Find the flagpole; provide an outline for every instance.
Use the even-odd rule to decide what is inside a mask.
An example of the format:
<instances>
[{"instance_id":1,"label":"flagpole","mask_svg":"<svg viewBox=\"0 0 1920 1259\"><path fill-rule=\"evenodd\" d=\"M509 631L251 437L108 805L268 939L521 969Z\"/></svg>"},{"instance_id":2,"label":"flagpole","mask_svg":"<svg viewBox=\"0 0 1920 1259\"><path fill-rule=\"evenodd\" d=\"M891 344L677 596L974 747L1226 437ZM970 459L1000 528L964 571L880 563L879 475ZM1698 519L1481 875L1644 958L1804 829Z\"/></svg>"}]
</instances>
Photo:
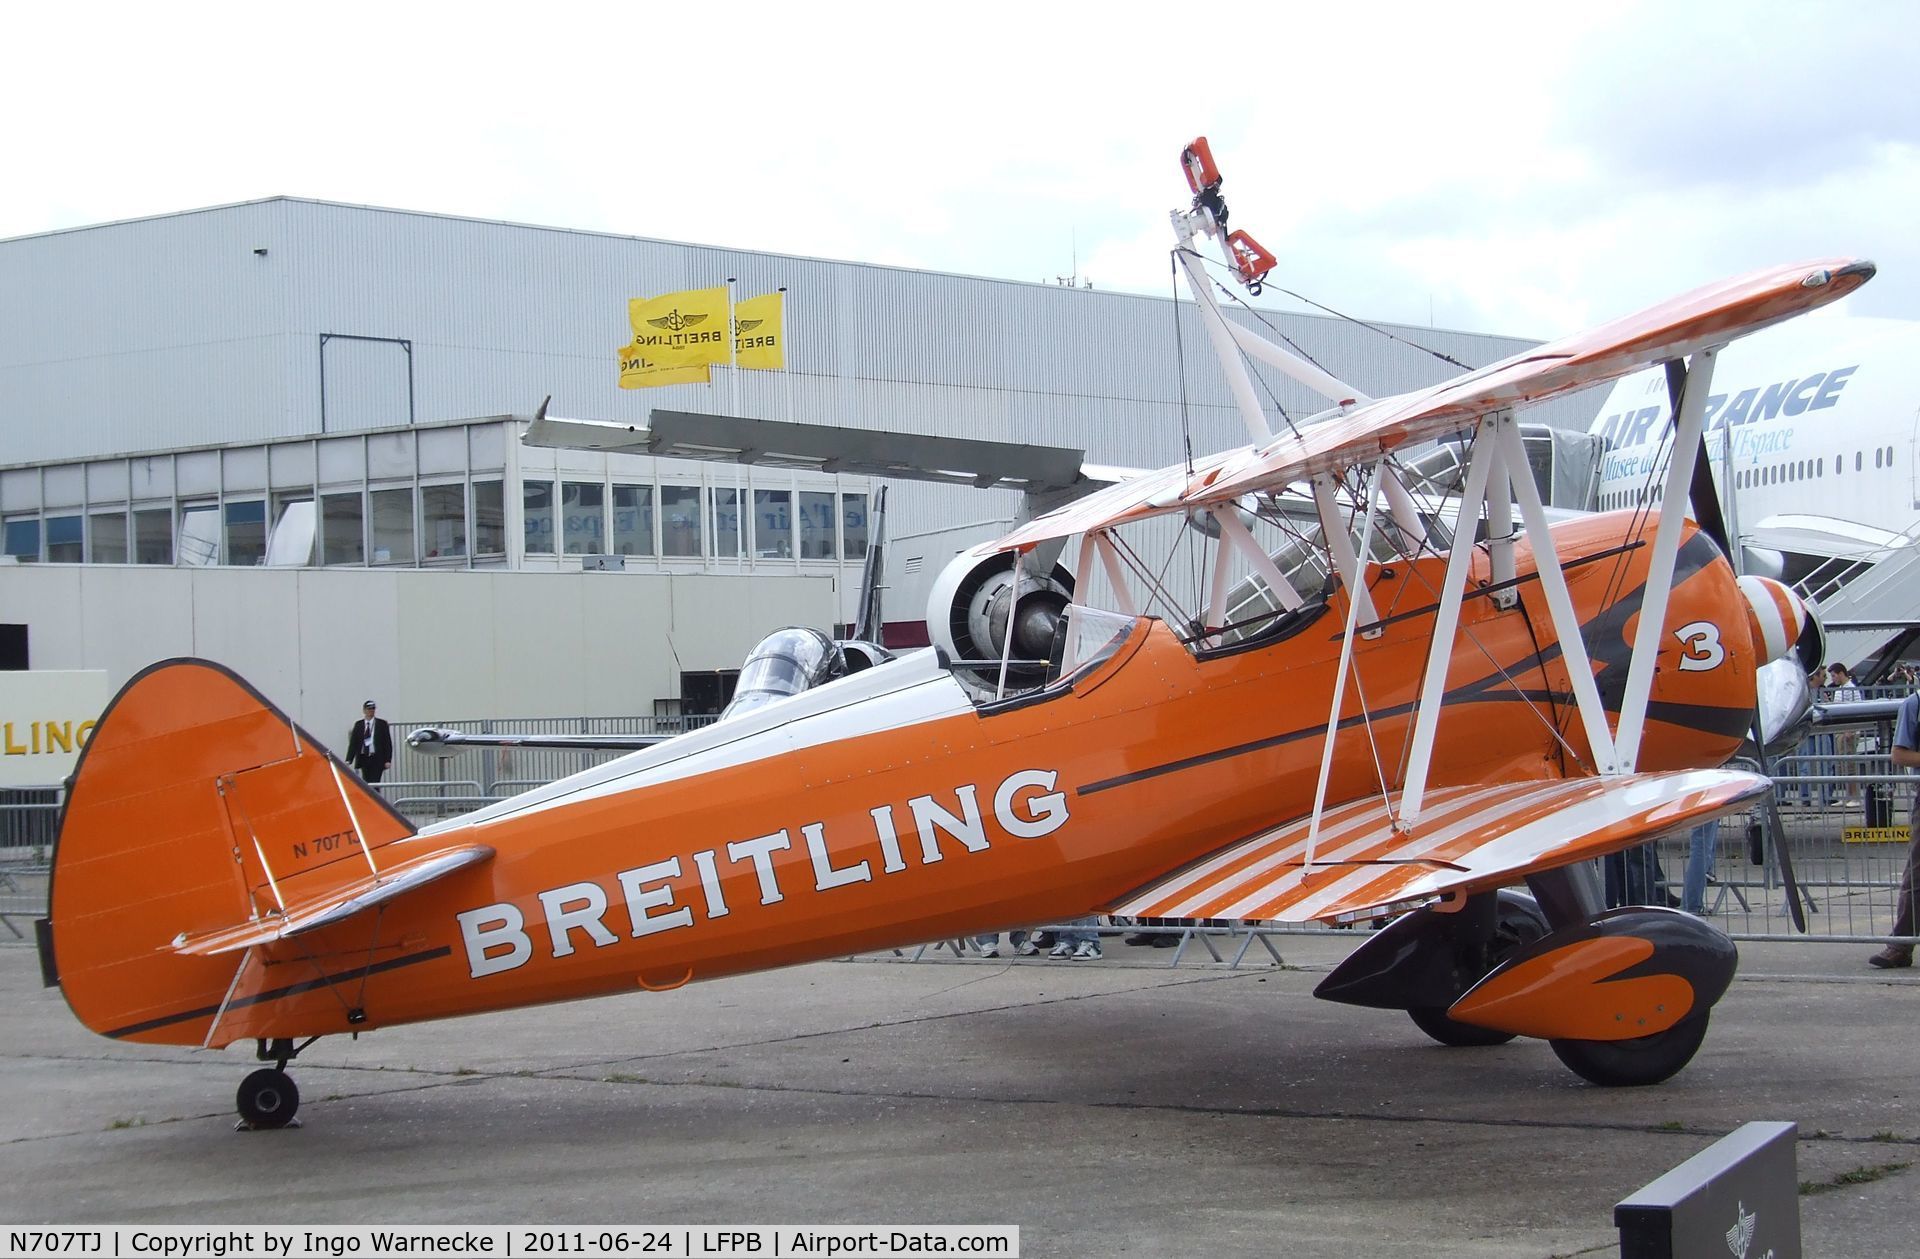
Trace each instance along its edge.
<instances>
[{"instance_id":1,"label":"flagpole","mask_svg":"<svg viewBox=\"0 0 1920 1259\"><path fill-rule=\"evenodd\" d=\"M751 567L751 558L748 554L746 545L747 529L748 491L743 482L742 465L736 460L734 467L736 554L736 564L738 571ZM729 362L731 382L731 414L739 417L739 371L737 359L738 324L735 312L735 277L728 277L726 282L728 303Z\"/></svg>"},{"instance_id":2,"label":"flagpole","mask_svg":"<svg viewBox=\"0 0 1920 1259\"><path fill-rule=\"evenodd\" d=\"M737 353L738 326L735 311L735 277L728 277L726 281L728 309L729 365L732 378L732 394L731 415L740 416L739 401L739 385Z\"/></svg>"},{"instance_id":3,"label":"flagpole","mask_svg":"<svg viewBox=\"0 0 1920 1259\"><path fill-rule=\"evenodd\" d=\"M787 420L791 423L794 419L794 407L790 357L788 353L788 326L785 309L785 294L788 288L780 286L777 291L781 296L781 343L782 369L785 386L787 409Z\"/></svg>"}]
</instances>

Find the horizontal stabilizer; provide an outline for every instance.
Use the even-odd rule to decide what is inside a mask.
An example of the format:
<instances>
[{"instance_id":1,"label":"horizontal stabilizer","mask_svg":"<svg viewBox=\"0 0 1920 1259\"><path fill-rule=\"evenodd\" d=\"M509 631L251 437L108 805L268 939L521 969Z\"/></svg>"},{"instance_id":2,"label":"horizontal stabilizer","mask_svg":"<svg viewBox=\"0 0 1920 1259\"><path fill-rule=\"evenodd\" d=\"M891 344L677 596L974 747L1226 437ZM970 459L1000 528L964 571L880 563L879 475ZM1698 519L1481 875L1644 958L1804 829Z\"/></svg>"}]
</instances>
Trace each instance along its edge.
<instances>
[{"instance_id":1,"label":"horizontal stabilizer","mask_svg":"<svg viewBox=\"0 0 1920 1259\"><path fill-rule=\"evenodd\" d=\"M177 937L171 946L177 952L198 957L232 952L327 926L493 856L494 849L476 843L414 857L384 870L288 904L284 910L231 927Z\"/></svg>"},{"instance_id":2,"label":"horizontal stabilizer","mask_svg":"<svg viewBox=\"0 0 1920 1259\"><path fill-rule=\"evenodd\" d=\"M1399 794L1370 798L1328 809L1321 821L1311 874L1305 867L1309 819L1299 820L1252 837L1114 904L1111 913L1148 917L1297 923L1357 916L1382 907L1423 901L1446 893L1489 890L1532 873L1617 851L1658 835L1716 817L1772 790L1769 778L1733 770L1697 770L1623 776L1445 788L1427 791L1420 820L1411 831L1398 830Z\"/></svg>"}]
</instances>

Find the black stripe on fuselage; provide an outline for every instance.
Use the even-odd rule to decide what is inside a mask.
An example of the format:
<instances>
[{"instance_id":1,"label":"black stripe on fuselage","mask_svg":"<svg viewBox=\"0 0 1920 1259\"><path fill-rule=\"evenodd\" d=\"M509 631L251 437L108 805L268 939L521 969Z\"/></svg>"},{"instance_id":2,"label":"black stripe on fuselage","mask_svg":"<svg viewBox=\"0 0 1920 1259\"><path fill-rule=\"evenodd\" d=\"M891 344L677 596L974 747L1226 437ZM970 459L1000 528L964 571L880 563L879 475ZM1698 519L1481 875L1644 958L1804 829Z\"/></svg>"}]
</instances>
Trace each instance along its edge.
<instances>
[{"instance_id":1,"label":"black stripe on fuselage","mask_svg":"<svg viewBox=\"0 0 1920 1259\"><path fill-rule=\"evenodd\" d=\"M1640 609L1644 585L1621 596L1582 627L1582 640L1608 646L1594 651L1591 659L1600 666L1595 676L1604 704L1617 713L1632 649L1623 640L1625 622ZM1075 794L1085 796L1229 758L1247 755L1325 733L1324 725L1317 724L1084 785ZM1752 714L1718 707L1650 701L1645 718L1725 737L1746 732ZM1445 693L1443 703L1519 702L1534 707L1541 703L1572 704L1572 695L1543 691L1494 690L1509 679L1497 672ZM1719 557L1719 551L1705 534L1695 533L1676 555L1674 587ZM1341 731L1374 719L1398 716L1413 712L1418 704L1411 702L1341 720ZM1556 641L1537 653L1533 667L1543 667L1563 654ZM1437 604L1392 619L1437 613ZM1618 554L1631 546L1608 553Z\"/></svg>"},{"instance_id":2,"label":"black stripe on fuselage","mask_svg":"<svg viewBox=\"0 0 1920 1259\"><path fill-rule=\"evenodd\" d=\"M232 1010L280 999L338 983L343 983L441 958L452 954L450 945L303 981L233 1001L225 1008ZM221 1006L214 1005L155 1018L104 1032L105 1037L120 1038L135 1035L183 1022L219 1014Z\"/></svg>"}]
</instances>

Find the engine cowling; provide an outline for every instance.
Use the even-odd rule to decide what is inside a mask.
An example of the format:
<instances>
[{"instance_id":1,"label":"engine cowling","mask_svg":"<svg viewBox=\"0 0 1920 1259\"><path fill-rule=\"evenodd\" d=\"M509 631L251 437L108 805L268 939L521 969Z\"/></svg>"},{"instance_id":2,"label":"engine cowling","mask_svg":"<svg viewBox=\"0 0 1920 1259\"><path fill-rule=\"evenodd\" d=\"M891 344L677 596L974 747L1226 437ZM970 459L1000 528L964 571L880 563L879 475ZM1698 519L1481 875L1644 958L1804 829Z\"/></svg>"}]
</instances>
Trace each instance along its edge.
<instances>
[{"instance_id":1,"label":"engine cowling","mask_svg":"<svg viewBox=\"0 0 1920 1259\"><path fill-rule=\"evenodd\" d=\"M1037 578L1016 568L1016 555L978 547L954 557L936 580L929 598L927 624L930 641L958 665L970 666L982 676L997 673L1011 618L1013 642L1007 676L1010 685L1031 686L1044 681L1055 635L1073 595L1074 579L1064 567L1056 564L1047 576Z\"/></svg>"},{"instance_id":2,"label":"engine cowling","mask_svg":"<svg viewBox=\"0 0 1920 1259\"><path fill-rule=\"evenodd\" d=\"M1738 585L1748 604L1749 630L1760 664L1756 671L1756 699L1762 742L1768 753L1778 754L1792 749L1811 728L1813 701L1809 674L1820 667L1825 649L1824 631L1816 611L1782 583L1769 578L1751 575L1740 577Z\"/></svg>"}]
</instances>

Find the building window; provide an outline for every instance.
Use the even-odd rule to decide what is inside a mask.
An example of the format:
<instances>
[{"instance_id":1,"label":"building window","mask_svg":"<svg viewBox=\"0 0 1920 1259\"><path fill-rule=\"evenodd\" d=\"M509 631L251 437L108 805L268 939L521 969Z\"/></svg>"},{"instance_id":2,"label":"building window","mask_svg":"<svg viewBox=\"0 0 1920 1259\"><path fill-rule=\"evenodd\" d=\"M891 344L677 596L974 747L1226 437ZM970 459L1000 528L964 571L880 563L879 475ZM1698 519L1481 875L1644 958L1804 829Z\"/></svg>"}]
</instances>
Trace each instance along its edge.
<instances>
[{"instance_id":1,"label":"building window","mask_svg":"<svg viewBox=\"0 0 1920 1259\"><path fill-rule=\"evenodd\" d=\"M525 551L530 554L553 554L555 549L553 513L553 484L548 481L523 481L523 507Z\"/></svg>"},{"instance_id":2,"label":"building window","mask_svg":"<svg viewBox=\"0 0 1920 1259\"><path fill-rule=\"evenodd\" d=\"M414 495L410 487L371 490L369 494L372 555L371 562L377 564L411 565L415 561Z\"/></svg>"},{"instance_id":3,"label":"building window","mask_svg":"<svg viewBox=\"0 0 1920 1259\"><path fill-rule=\"evenodd\" d=\"M786 490L757 490L753 492L754 514L754 554L762 558L793 558L792 528L792 493Z\"/></svg>"},{"instance_id":4,"label":"building window","mask_svg":"<svg viewBox=\"0 0 1920 1259\"><path fill-rule=\"evenodd\" d=\"M22 562L38 562L40 558L40 545L41 527L39 518L8 519L4 524L5 553Z\"/></svg>"},{"instance_id":5,"label":"building window","mask_svg":"<svg viewBox=\"0 0 1920 1259\"><path fill-rule=\"evenodd\" d=\"M219 557L221 531L218 506L212 503L182 504L178 532L177 561L180 565L196 567L217 564Z\"/></svg>"},{"instance_id":6,"label":"building window","mask_svg":"<svg viewBox=\"0 0 1920 1259\"><path fill-rule=\"evenodd\" d=\"M843 533L843 557L847 559L865 559L868 547L868 496L864 494L841 494L841 521Z\"/></svg>"},{"instance_id":7,"label":"building window","mask_svg":"<svg viewBox=\"0 0 1920 1259\"><path fill-rule=\"evenodd\" d=\"M802 559L834 559L836 551L835 514L835 494L828 492L800 492L798 501L799 553Z\"/></svg>"},{"instance_id":8,"label":"building window","mask_svg":"<svg viewBox=\"0 0 1920 1259\"><path fill-rule=\"evenodd\" d=\"M127 514L123 511L90 514L88 522L88 541L91 562L99 564L122 564L127 562L128 556Z\"/></svg>"},{"instance_id":9,"label":"building window","mask_svg":"<svg viewBox=\"0 0 1920 1259\"><path fill-rule=\"evenodd\" d=\"M565 554L604 554L604 487L602 483L569 481L562 484L562 502Z\"/></svg>"},{"instance_id":10,"label":"building window","mask_svg":"<svg viewBox=\"0 0 1920 1259\"><path fill-rule=\"evenodd\" d=\"M254 566L261 563L265 555L266 533L266 508L263 500L228 501L224 505L225 543L226 564L240 566Z\"/></svg>"},{"instance_id":11,"label":"building window","mask_svg":"<svg viewBox=\"0 0 1920 1259\"><path fill-rule=\"evenodd\" d=\"M171 565L174 561L171 510L166 508L139 509L134 512L134 557L136 563L148 565Z\"/></svg>"},{"instance_id":12,"label":"building window","mask_svg":"<svg viewBox=\"0 0 1920 1259\"><path fill-rule=\"evenodd\" d=\"M472 482L473 502L473 552L475 556L504 555L506 550L503 481L495 479Z\"/></svg>"},{"instance_id":13,"label":"building window","mask_svg":"<svg viewBox=\"0 0 1920 1259\"><path fill-rule=\"evenodd\" d=\"M650 556L654 554L652 485L614 484L612 488L612 554Z\"/></svg>"},{"instance_id":14,"label":"building window","mask_svg":"<svg viewBox=\"0 0 1920 1259\"><path fill-rule=\"evenodd\" d=\"M326 565L357 565L365 563L363 508L362 497L358 492L346 493L330 493L322 496L322 563Z\"/></svg>"},{"instance_id":15,"label":"building window","mask_svg":"<svg viewBox=\"0 0 1920 1259\"><path fill-rule=\"evenodd\" d=\"M701 490L696 486L663 485L660 490L660 511L662 527L662 554L669 557L698 557L702 554L701 541Z\"/></svg>"},{"instance_id":16,"label":"building window","mask_svg":"<svg viewBox=\"0 0 1920 1259\"><path fill-rule=\"evenodd\" d=\"M69 563L81 563L84 557L82 516L72 515L68 516L50 516L45 520L48 562Z\"/></svg>"},{"instance_id":17,"label":"building window","mask_svg":"<svg viewBox=\"0 0 1920 1259\"><path fill-rule=\"evenodd\" d=\"M441 484L421 487L421 503L424 555L427 560L451 557L464 557L467 553L467 535L464 484Z\"/></svg>"},{"instance_id":18,"label":"building window","mask_svg":"<svg viewBox=\"0 0 1920 1259\"><path fill-rule=\"evenodd\" d=\"M736 558L740 555L741 523L739 505L741 491L731 488L712 490L713 552L715 558Z\"/></svg>"}]
</instances>

